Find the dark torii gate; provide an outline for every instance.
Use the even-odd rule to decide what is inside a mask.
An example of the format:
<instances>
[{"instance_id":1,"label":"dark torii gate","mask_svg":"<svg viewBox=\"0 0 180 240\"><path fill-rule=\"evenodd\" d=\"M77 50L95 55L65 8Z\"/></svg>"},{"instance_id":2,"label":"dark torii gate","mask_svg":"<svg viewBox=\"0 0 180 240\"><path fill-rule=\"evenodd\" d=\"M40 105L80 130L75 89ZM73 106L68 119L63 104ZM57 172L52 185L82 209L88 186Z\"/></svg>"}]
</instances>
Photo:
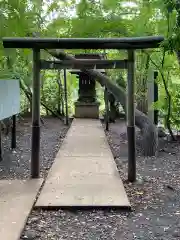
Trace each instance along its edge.
<instances>
[{"instance_id":1,"label":"dark torii gate","mask_svg":"<svg viewBox=\"0 0 180 240\"><path fill-rule=\"evenodd\" d=\"M75 68L82 69L93 69L96 65L96 69L119 68L128 70L127 89L127 124L128 146L128 180L132 182L136 180L136 160L135 137L135 124L134 101L135 64L135 50L138 49L155 48L159 47L164 38L160 36L158 37L147 37L125 38L49 38L3 38L3 42L4 48L31 48L33 51L33 96L32 103L33 101L32 122L32 136L31 159L31 178L39 178L39 166L40 144L40 70L43 69ZM67 60L52 62L54 61L45 61L40 59L40 49L109 49L128 50L128 59L124 60Z\"/></svg>"}]
</instances>

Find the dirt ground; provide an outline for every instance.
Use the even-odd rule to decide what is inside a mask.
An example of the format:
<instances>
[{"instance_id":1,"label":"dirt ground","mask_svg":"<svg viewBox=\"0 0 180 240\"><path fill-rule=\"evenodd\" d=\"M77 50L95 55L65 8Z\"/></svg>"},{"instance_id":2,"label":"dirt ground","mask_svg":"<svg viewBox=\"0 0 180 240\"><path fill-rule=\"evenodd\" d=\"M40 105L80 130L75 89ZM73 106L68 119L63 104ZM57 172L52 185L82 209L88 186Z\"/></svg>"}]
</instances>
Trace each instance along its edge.
<instances>
[{"instance_id":1,"label":"dirt ground","mask_svg":"<svg viewBox=\"0 0 180 240\"><path fill-rule=\"evenodd\" d=\"M137 182L133 184L127 183L127 141L124 133L126 129L124 122L119 121L110 125L110 131L106 133L116 162L122 179L132 206L132 212L112 211L95 210L93 211L37 211L33 210L29 218L21 239L58 240L62 239L65 240L75 239L82 240L98 240L102 239L115 240L131 240L135 239L152 240L176 240L180 239L180 176L179 172L180 160L179 143L174 143L168 144L161 142L161 150L157 158L145 158L142 156L137 156ZM25 119L18 124L17 135L17 149L12 153L9 147L10 143L9 137L4 138L3 142L4 150L4 159L0 164L0 179L25 178L29 177L30 171L29 162L30 156L31 134L31 124L30 119ZM45 177L50 167L64 137L68 128L57 119L47 118L42 128L41 147L41 176Z\"/></svg>"}]
</instances>

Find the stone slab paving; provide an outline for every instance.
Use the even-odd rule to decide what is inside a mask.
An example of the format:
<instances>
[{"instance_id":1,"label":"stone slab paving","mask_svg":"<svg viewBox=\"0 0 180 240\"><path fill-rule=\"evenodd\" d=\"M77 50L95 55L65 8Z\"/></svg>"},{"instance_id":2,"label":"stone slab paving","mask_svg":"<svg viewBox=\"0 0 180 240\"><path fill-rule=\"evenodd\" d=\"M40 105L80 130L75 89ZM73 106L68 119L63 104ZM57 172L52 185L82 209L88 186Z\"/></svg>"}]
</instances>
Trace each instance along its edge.
<instances>
[{"instance_id":1,"label":"stone slab paving","mask_svg":"<svg viewBox=\"0 0 180 240\"><path fill-rule=\"evenodd\" d=\"M29 213L30 213L36 199L37 194L40 188L43 181L42 179L34 179L30 180L0 180L0 239L5 240L19 240L21 235L22 230L23 230L27 220Z\"/></svg>"},{"instance_id":2,"label":"stone slab paving","mask_svg":"<svg viewBox=\"0 0 180 240\"><path fill-rule=\"evenodd\" d=\"M50 170L48 176L35 206L35 207L40 208L84 207L125 207L130 208L130 204L125 191L123 184L121 180L111 151L109 146L102 126L99 120L83 119L74 119L71 127L56 157L55 161Z\"/></svg>"}]
</instances>

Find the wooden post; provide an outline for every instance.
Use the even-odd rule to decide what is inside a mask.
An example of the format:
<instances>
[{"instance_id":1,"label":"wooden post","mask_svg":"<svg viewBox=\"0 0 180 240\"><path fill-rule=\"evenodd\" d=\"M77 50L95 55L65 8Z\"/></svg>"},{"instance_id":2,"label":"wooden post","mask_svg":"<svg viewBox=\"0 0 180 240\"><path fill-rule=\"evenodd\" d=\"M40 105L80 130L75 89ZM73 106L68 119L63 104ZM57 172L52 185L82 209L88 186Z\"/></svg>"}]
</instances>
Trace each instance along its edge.
<instances>
[{"instance_id":1,"label":"wooden post","mask_svg":"<svg viewBox=\"0 0 180 240\"><path fill-rule=\"evenodd\" d=\"M12 149L16 148L16 115L13 115L12 118L12 130L11 143L11 147Z\"/></svg>"},{"instance_id":2,"label":"wooden post","mask_svg":"<svg viewBox=\"0 0 180 240\"><path fill-rule=\"evenodd\" d=\"M33 49L33 84L32 103L32 139L31 158L31 177L33 178L37 178L39 177L39 173L40 151L40 49Z\"/></svg>"},{"instance_id":3,"label":"wooden post","mask_svg":"<svg viewBox=\"0 0 180 240\"><path fill-rule=\"evenodd\" d=\"M134 50L129 50L128 53L128 70L127 89L127 127L128 147L128 179L131 183L132 182L136 181L136 156L135 137L135 121L134 102L134 95L135 75L135 55Z\"/></svg>"},{"instance_id":4,"label":"wooden post","mask_svg":"<svg viewBox=\"0 0 180 240\"><path fill-rule=\"evenodd\" d=\"M106 87L105 89L104 95L105 105L105 116L106 130L109 131L109 113L108 98L108 91Z\"/></svg>"},{"instance_id":5,"label":"wooden post","mask_svg":"<svg viewBox=\"0 0 180 240\"><path fill-rule=\"evenodd\" d=\"M154 102L157 102L158 100L158 83L156 81L158 76L158 72L156 71L154 71ZM158 119L159 111L158 110L154 110L154 124L157 125L158 125Z\"/></svg>"},{"instance_id":6,"label":"wooden post","mask_svg":"<svg viewBox=\"0 0 180 240\"><path fill-rule=\"evenodd\" d=\"M61 100L62 102L61 95L61 89L62 89L60 77L60 70L58 70L57 75L58 89L58 114L61 115L62 115L62 111L60 110L62 110L61 105Z\"/></svg>"},{"instance_id":7,"label":"wooden post","mask_svg":"<svg viewBox=\"0 0 180 240\"><path fill-rule=\"evenodd\" d=\"M158 83L157 85L156 81L158 74L158 72L151 69L149 71L148 77L148 81L147 85L148 89L148 116L151 120L156 126L158 123L158 110L153 109L152 107L153 103L158 101Z\"/></svg>"},{"instance_id":8,"label":"wooden post","mask_svg":"<svg viewBox=\"0 0 180 240\"><path fill-rule=\"evenodd\" d=\"M0 161L4 160L3 159L3 155L2 144L2 135L1 124L1 120L0 123Z\"/></svg>"},{"instance_id":9,"label":"wooden post","mask_svg":"<svg viewBox=\"0 0 180 240\"><path fill-rule=\"evenodd\" d=\"M64 92L65 96L65 116L66 114L65 119L65 124L68 125L69 123L68 109L68 105L67 90L67 82L66 69L64 69L64 90L65 94Z\"/></svg>"},{"instance_id":10,"label":"wooden post","mask_svg":"<svg viewBox=\"0 0 180 240\"><path fill-rule=\"evenodd\" d=\"M148 92L147 91L148 95L148 117L154 124L154 109L152 107L154 100L154 72L150 67L148 74L147 88Z\"/></svg>"}]
</instances>

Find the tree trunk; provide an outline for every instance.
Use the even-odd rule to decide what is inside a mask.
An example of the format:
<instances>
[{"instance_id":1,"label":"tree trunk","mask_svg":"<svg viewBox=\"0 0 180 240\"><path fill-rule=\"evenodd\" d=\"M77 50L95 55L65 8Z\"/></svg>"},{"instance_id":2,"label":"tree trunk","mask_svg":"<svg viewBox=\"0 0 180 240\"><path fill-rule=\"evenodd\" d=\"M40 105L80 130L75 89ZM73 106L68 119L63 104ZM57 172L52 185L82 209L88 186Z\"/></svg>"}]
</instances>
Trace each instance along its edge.
<instances>
[{"instance_id":1,"label":"tree trunk","mask_svg":"<svg viewBox=\"0 0 180 240\"><path fill-rule=\"evenodd\" d=\"M178 60L179 66L180 64L180 51L176 51L176 55Z\"/></svg>"},{"instance_id":2,"label":"tree trunk","mask_svg":"<svg viewBox=\"0 0 180 240\"><path fill-rule=\"evenodd\" d=\"M145 156L152 156L156 155L158 146L158 136L157 129L156 127L148 117L143 113L136 109L135 112L135 123L138 128L141 129L142 139L142 148ZM101 86L105 86L108 90L108 91L112 93L116 99L116 100L120 102L126 114L126 93L125 89L119 86L118 86L113 82L105 75L95 70L90 70L82 69L80 70L97 80L101 85ZM47 51L54 57L55 57L61 60L69 59L70 60L76 60L75 58L69 55L62 51L46 50Z\"/></svg>"},{"instance_id":3,"label":"tree trunk","mask_svg":"<svg viewBox=\"0 0 180 240\"><path fill-rule=\"evenodd\" d=\"M1 129L7 137L7 134L8 136L11 128L12 122L11 117L7 118L6 118L2 120L1 121L1 127L2 125Z\"/></svg>"},{"instance_id":4,"label":"tree trunk","mask_svg":"<svg viewBox=\"0 0 180 240\"><path fill-rule=\"evenodd\" d=\"M42 100L46 105L46 99L44 91L44 81L46 81L42 78L41 84L42 96ZM49 114L48 110L46 109L48 108L45 108L46 114L47 117ZM31 102L32 104L32 101Z\"/></svg>"},{"instance_id":5,"label":"tree trunk","mask_svg":"<svg viewBox=\"0 0 180 240\"><path fill-rule=\"evenodd\" d=\"M61 80L61 74L60 76L61 72L59 70L58 72L57 77L57 81L56 79L58 86L58 113L60 116L64 116L65 115L64 112L64 105L63 92L63 88Z\"/></svg>"},{"instance_id":6,"label":"tree trunk","mask_svg":"<svg viewBox=\"0 0 180 240\"><path fill-rule=\"evenodd\" d=\"M109 115L109 121L114 123L117 118L119 114L119 110L116 105L116 100L113 94L112 93L108 93L108 97L110 108L109 113L110 117Z\"/></svg>"},{"instance_id":7,"label":"tree trunk","mask_svg":"<svg viewBox=\"0 0 180 240\"><path fill-rule=\"evenodd\" d=\"M137 104L137 109L145 114L147 114L148 110L148 106L146 105L148 105L147 100L145 97L146 96L138 96L136 100Z\"/></svg>"},{"instance_id":8,"label":"tree trunk","mask_svg":"<svg viewBox=\"0 0 180 240\"><path fill-rule=\"evenodd\" d=\"M20 86L22 90L23 90L30 102L31 104L32 102L32 92L29 92L31 91L26 89L26 88L20 80ZM50 112L51 112L53 116L58 118L63 121L65 120L61 117L61 116L57 114L52 110L44 103L41 101L41 105ZM40 119L43 123L42 119L43 118Z\"/></svg>"}]
</instances>

